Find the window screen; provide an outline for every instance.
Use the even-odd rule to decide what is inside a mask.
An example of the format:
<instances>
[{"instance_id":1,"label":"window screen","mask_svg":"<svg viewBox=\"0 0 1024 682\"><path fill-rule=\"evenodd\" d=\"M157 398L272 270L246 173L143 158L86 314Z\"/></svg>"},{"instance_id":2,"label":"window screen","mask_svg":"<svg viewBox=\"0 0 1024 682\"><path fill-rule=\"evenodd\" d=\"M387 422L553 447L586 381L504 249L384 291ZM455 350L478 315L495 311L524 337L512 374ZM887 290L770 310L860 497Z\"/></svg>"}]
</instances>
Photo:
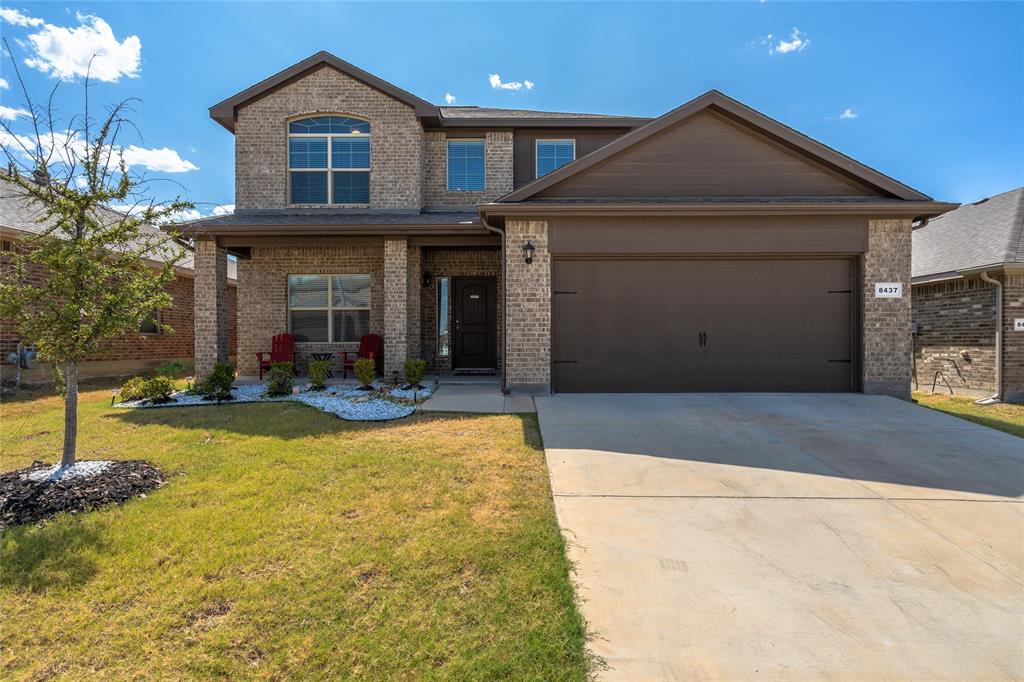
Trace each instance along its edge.
<instances>
[{"instance_id":1,"label":"window screen","mask_svg":"<svg viewBox=\"0 0 1024 682\"><path fill-rule=\"evenodd\" d=\"M484 191L485 185L484 140L448 140L448 191Z\"/></svg>"},{"instance_id":2,"label":"window screen","mask_svg":"<svg viewBox=\"0 0 1024 682\"><path fill-rule=\"evenodd\" d=\"M536 177L541 177L574 160L575 156L575 145L573 140L538 140L536 144Z\"/></svg>"}]
</instances>

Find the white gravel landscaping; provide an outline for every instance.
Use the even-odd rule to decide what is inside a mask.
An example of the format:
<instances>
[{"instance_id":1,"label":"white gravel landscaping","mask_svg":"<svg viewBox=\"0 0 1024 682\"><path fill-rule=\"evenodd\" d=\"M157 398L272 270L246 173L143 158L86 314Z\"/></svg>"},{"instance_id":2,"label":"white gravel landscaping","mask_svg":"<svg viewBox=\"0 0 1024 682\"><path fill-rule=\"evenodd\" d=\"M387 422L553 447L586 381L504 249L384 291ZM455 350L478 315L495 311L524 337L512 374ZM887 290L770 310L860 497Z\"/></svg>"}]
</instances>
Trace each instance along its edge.
<instances>
[{"instance_id":1,"label":"white gravel landscaping","mask_svg":"<svg viewBox=\"0 0 1024 682\"><path fill-rule=\"evenodd\" d=\"M106 470L113 462L102 460L94 460L77 462L62 470L59 464L45 468L33 470L21 477L26 480L37 481L48 480L59 480L96 475Z\"/></svg>"},{"instance_id":2,"label":"white gravel landscaping","mask_svg":"<svg viewBox=\"0 0 1024 682\"><path fill-rule=\"evenodd\" d=\"M229 404L253 402L275 402L290 401L299 402L335 415L342 419L353 421L385 421L407 417L415 412L415 404L426 400L434 391L435 386L427 386L421 390L404 390L396 388L389 388L378 383L374 385L375 391L364 391L358 388L339 386L330 386L324 391L303 390L296 394L274 397L266 396L266 384L245 384L234 387L232 391L234 399L220 404ZM197 395L179 391L172 395L172 402L153 404L146 401L127 401L116 403L114 407L135 408L151 408L217 405L216 401L208 401Z\"/></svg>"}]
</instances>

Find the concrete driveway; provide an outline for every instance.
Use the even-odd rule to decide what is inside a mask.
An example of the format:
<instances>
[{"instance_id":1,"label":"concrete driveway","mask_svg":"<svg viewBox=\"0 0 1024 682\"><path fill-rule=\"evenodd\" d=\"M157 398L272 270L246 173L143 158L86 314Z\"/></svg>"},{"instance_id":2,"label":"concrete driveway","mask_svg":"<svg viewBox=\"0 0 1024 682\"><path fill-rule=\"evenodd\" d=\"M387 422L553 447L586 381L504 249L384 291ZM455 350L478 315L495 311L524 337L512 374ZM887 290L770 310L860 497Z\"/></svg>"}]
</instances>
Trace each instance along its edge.
<instances>
[{"instance_id":1,"label":"concrete driveway","mask_svg":"<svg viewBox=\"0 0 1024 682\"><path fill-rule=\"evenodd\" d=\"M560 395L536 399L558 518L569 544L584 614L594 634L591 649L605 662L604 679L675 679L752 680L1024 679L1024 440L891 398L856 395L689 394L685 395Z\"/></svg>"}]
</instances>

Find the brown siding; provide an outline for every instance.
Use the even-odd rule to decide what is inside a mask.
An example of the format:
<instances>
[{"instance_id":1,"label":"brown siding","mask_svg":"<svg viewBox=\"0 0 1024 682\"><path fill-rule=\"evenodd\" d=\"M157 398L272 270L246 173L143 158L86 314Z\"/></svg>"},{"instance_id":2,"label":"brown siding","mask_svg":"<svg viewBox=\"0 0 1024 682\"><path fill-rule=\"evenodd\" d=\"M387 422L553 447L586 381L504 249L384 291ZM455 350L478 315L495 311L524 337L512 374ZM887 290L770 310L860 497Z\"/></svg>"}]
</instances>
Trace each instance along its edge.
<instances>
[{"instance_id":1,"label":"brown siding","mask_svg":"<svg viewBox=\"0 0 1024 682\"><path fill-rule=\"evenodd\" d=\"M597 130L573 130L559 129L537 130L517 129L514 134L514 188L518 188L535 179L535 144L537 139L575 139L576 159L580 158L595 151L629 131L629 129Z\"/></svg>"},{"instance_id":2,"label":"brown siding","mask_svg":"<svg viewBox=\"0 0 1024 682\"><path fill-rule=\"evenodd\" d=\"M651 218L560 218L551 223L550 247L553 254L655 254L678 253L701 254L730 253L862 253L867 248L867 220L858 218L822 217L758 217Z\"/></svg>"},{"instance_id":3,"label":"brown siding","mask_svg":"<svg viewBox=\"0 0 1024 682\"><path fill-rule=\"evenodd\" d=\"M877 192L719 114L705 111L625 150L600 164L539 193L539 197L649 197L738 196L878 196Z\"/></svg>"}]
</instances>

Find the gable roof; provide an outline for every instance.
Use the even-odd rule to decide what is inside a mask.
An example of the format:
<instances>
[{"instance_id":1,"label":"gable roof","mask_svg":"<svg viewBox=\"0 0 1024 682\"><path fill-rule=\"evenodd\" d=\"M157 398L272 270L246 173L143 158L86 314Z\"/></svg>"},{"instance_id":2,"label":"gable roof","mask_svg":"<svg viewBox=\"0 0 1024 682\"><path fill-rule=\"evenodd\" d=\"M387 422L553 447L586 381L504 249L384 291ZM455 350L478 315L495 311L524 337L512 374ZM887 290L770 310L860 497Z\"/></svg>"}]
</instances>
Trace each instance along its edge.
<instances>
[{"instance_id":1,"label":"gable roof","mask_svg":"<svg viewBox=\"0 0 1024 682\"><path fill-rule=\"evenodd\" d=\"M713 89L612 142L598 150L558 169L498 199L497 203L521 202L530 199L568 179L580 176L589 170L634 148L649 139L700 113L711 111L725 115L764 136L809 157L813 160L845 176L873 187L887 197L916 202L931 202L930 197L812 139Z\"/></svg>"},{"instance_id":2,"label":"gable roof","mask_svg":"<svg viewBox=\"0 0 1024 682\"><path fill-rule=\"evenodd\" d=\"M927 224L913 232L912 259L912 278L924 281L957 275L962 272L1012 264L1024 264L1024 188L1018 188L959 208L932 219Z\"/></svg>"},{"instance_id":3,"label":"gable roof","mask_svg":"<svg viewBox=\"0 0 1024 682\"><path fill-rule=\"evenodd\" d=\"M264 95L284 85L314 69L326 64L357 80L386 94L399 101L406 103L416 111L417 116L435 118L439 117L438 107L380 78L349 63L326 51L321 51L216 104L210 108L210 117L234 133L236 111L239 106Z\"/></svg>"}]
</instances>

